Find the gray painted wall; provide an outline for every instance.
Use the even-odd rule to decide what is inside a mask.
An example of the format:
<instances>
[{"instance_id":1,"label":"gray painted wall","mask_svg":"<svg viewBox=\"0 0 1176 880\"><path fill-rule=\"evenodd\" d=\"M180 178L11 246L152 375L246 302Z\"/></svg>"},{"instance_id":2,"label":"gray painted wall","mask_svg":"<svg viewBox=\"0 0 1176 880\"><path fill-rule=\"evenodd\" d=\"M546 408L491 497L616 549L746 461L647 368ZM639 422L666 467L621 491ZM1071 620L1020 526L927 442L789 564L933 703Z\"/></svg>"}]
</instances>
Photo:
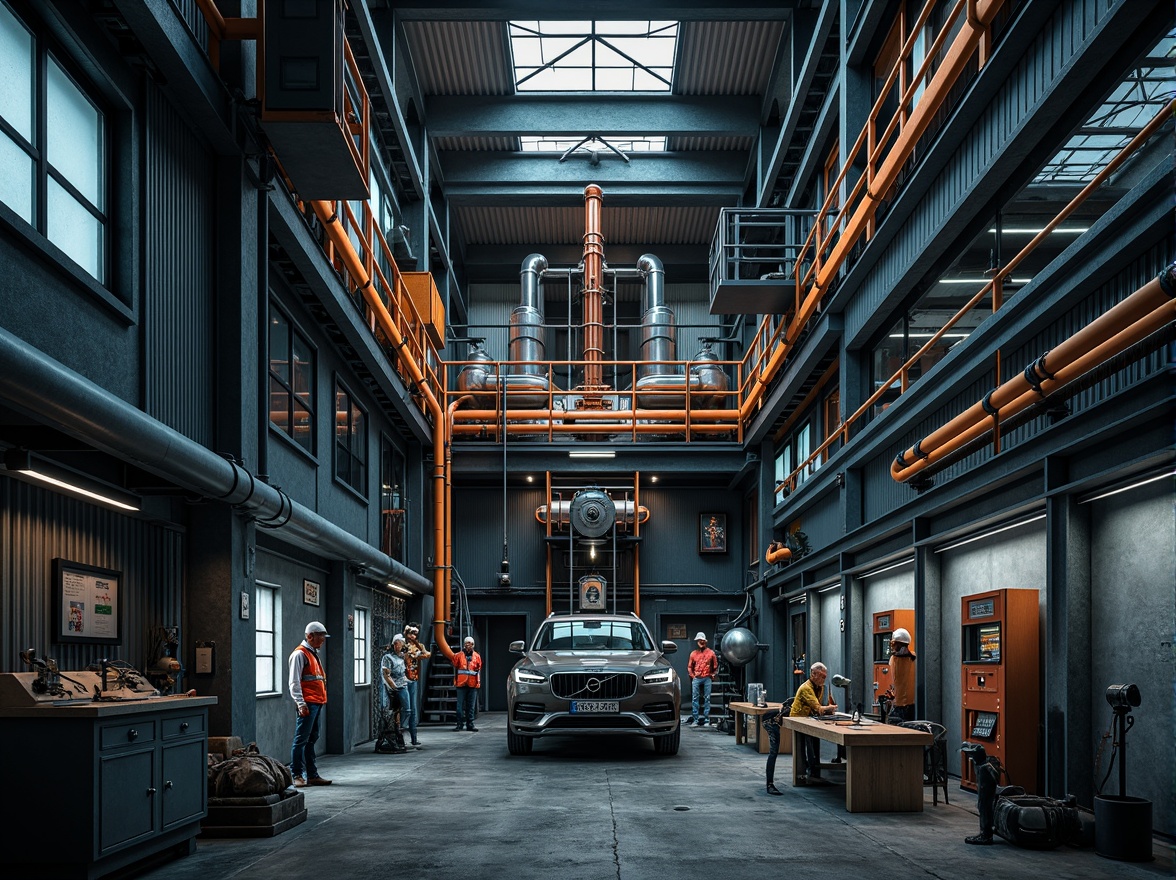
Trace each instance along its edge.
<instances>
[{"instance_id":1,"label":"gray painted wall","mask_svg":"<svg viewBox=\"0 0 1176 880\"><path fill-rule=\"evenodd\" d=\"M1141 706L1132 713L1137 723L1128 735L1127 794L1153 801L1153 828L1171 830L1176 816L1172 733L1174 672L1173 636L1176 630L1176 527L1170 480L1163 480L1091 503L1091 615L1093 634L1091 645L1093 741L1103 757L1095 781L1096 787L1107 771L1112 754L1109 739L1104 745L1101 738L1109 731L1112 716L1104 696L1105 686L1115 683L1139 685L1142 695ZM1114 770L1102 793L1119 794L1117 758Z\"/></svg>"}]
</instances>

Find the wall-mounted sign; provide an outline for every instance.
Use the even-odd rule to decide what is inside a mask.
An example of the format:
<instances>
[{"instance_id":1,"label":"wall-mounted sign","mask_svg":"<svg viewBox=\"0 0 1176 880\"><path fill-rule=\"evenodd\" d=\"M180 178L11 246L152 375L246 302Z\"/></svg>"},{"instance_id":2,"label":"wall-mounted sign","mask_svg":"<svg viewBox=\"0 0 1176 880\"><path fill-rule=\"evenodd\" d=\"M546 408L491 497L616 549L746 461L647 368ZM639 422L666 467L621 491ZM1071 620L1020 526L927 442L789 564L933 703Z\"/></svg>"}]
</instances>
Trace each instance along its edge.
<instances>
[{"instance_id":1,"label":"wall-mounted sign","mask_svg":"<svg viewBox=\"0 0 1176 880\"><path fill-rule=\"evenodd\" d=\"M604 578L598 575L586 575L580 579L580 610L606 610L606 582Z\"/></svg>"},{"instance_id":2,"label":"wall-mounted sign","mask_svg":"<svg viewBox=\"0 0 1176 880\"><path fill-rule=\"evenodd\" d=\"M320 584L305 578L303 584L304 596L303 600L305 605L320 606Z\"/></svg>"},{"instance_id":3,"label":"wall-mounted sign","mask_svg":"<svg viewBox=\"0 0 1176 880\"><path fill-rule=\"evenodd\" d=\"M53 583L54 619L53 640L58 643L121 644L121 572L87 565L57 558L53 562Z\"/></svg>"}]
</instances>

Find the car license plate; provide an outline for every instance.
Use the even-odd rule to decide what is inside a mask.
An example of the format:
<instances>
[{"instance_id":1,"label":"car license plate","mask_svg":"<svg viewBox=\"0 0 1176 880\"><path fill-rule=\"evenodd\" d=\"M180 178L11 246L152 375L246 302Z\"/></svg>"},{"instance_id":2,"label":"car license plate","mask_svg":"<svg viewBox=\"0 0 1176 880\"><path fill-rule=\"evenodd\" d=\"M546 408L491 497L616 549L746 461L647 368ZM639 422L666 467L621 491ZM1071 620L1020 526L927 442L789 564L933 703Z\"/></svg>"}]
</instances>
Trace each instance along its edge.
<instances>
[{"instance_id":1,"label":"car license plate","mask_svg":"<svg viewBox=\"0 0 1176 880\"><path fill-rule=\"evenodd\" d=\"M619 703L615 701L573 701L570 708L571 712L577 714L592 714L615 713L619 713Z\"/></svg>"}]
</instances>

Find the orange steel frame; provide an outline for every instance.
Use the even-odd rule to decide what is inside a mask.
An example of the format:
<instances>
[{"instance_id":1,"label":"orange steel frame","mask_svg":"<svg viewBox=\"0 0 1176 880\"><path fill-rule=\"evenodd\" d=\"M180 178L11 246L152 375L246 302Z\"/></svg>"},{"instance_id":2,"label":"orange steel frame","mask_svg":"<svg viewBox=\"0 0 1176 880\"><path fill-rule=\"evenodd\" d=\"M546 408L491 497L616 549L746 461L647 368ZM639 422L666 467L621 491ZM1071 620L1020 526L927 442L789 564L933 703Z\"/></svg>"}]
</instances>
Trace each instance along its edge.
<instances>
[{"instance_id":1,"label":"orange steel frame","mask_svg":"<svg viewBox=\"0 0 1176 880\"><path fill-rule=\"evenodd\" d=\"M703 409L692 406L693 391L684 394L684 407L637 409L635 392L604 389L602 379L605 365L628 374L635 389L638 361L604 361L600 335L602 320L593 303L600 280L603 240L599 226L600 188L593 185L585 191L585 361L543 361L545 367L583 367L586 391L596 389L616 398L629 397L627 410L588 409L568 412L555 407L556 388L548 391L546 407L510 409L511 395L535 395L532 389L504 392L504 413L498 408L458 409L474 397L448 388L442 365L455 373L465 361L443 361L424 331L424 321L412 304L396 262L365 200L358 218L346 202L317 201L299 206L319 218L325 233L324 251L363 308L370 328L433 426L435 640L445 656L453 656L444 631L451 598L452 545L450 447L455 437L497 439L500 433L593 436L682 434L685 441L709 436L742 442L745 426L762 409L765 394L858 240L873 233L875 213L973 55L987 56L990 27L1004 0L957 0L942 29L909 82L903 72L937 0L928 0L904 41L896 61L858 139L842 159L798 260L794 307L787 320L764 315L743 359L716 362L733 377L733 387L719 396L732 408ZM835 441L849 442L851 429L895 383L906 390L908 369L991 290L994 310L1001 308L1001 280L1173 113L1175 100L1014 259L786 478L777 491L794 488L799 473L823 456ZM210 27L210 62L218 67L220 41L262 38L258 19L225 19L212 0L196 0ZM896 81L904 87L895 113L880 136L877 131L879 113ZM929 80L929 68L962 14L961 28ZM863 160L866 169L842 200L840 194L848 172ZM681 398L688 385L642 392L643 397ZM365 92L361 128L352 135L366 146L369 117ZM500 374L509 374L517 362L501 361L495 365ZM346 62L362 90L349 45ZM692 362L676 361L688 377ZM914 103L917 88L926 78L925 90ZM391 268L387 274L379 266L378 256Z\"/></svg>"}]
</instances>

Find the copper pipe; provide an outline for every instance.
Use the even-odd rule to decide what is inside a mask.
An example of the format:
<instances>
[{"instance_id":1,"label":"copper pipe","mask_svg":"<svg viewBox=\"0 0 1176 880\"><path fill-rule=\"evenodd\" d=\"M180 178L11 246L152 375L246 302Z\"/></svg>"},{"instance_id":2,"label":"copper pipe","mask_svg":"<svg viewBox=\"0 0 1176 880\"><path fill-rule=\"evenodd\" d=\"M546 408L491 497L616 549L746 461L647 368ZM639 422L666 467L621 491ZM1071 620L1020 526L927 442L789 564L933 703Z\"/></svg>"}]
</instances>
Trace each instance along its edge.
<instances>
[{"instance_id":1,"label":"copper pipe","mask_svg":"<svg viewBox=\"0 0 1176 880\"><path fill-rule=\"evenodd\" d=\"M446 500L445 413L429 385L419 365L404 348L406 341L375 289L372 278L365 268L363 259L357 254L348 234L340 221L333 202L319 200L308 203L322 224L327 237L334 246L340 259L375 318L377 324L393 343L399 360L424 400L433 420L434 581L434 639L445 658L452 659L453 651L446 639L444 619L435 619L448 610L448 581L451 576L450 558L446 556L447 546L445 534L447 519Z\"/></svg>"},{"instance_id":2,"label":"copper pipe","mask_svg":"<svg viewBox=\"0 0 1176 880\"><path fill-rule=\"evenodd\" d=\"M1056 391L1161 329L1176 318L1176 263L1161 274L1040 358L1022 373L996 387L983 399L896 457L891 466L891 475L896 481L905 482L929 466L946 458L994 429L994 424L1019 414Z\"/></svg>"},{"instance_id":3,"label":"copper pipe","mask_svg":"<svg viewBox=\"0 0 1176 880\"><path fill-rule=\"evenodd\" d=\"M546 551L546 582L545 605L545 615L550 616L552 612L552 593L553 583L552 560L552 544L548 539L545 543ZM550 505L552 488L551 472L546 470L546 497ZM552 530L551 523L546 522L546 536L550 540Z\"/></svg>"},{"instance_id":4,"label":"copper pipe","mask_svg":"<svg viewBox=\"0 0 1176 880\"><path fill-rule=\"evenodd\" d=\"M584 388L590 391L603 389L603 370L601 364L604 355L603 342L603 241L601 220L602 208L602 190L598 185L590 184L584 189L585 215L585 225L583 258L584 268L582 302L584 372Z\"/></svg>"},{"instance_id":5,"label":"copper pipe","mask_svg":"<svg viewBox=\"0 0 1176 880\"><path fill-rule=\"evenodd\" d=\"M639 512L642 510L640 503L640 472L634 472L634 508L638 513L634 518L633 535L636 540L633 546L634 552L634 614L640 617L640 527L641 519Z\"/></svg>"}]
</instances>

